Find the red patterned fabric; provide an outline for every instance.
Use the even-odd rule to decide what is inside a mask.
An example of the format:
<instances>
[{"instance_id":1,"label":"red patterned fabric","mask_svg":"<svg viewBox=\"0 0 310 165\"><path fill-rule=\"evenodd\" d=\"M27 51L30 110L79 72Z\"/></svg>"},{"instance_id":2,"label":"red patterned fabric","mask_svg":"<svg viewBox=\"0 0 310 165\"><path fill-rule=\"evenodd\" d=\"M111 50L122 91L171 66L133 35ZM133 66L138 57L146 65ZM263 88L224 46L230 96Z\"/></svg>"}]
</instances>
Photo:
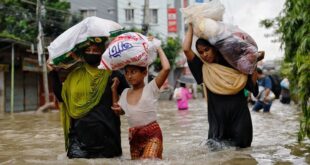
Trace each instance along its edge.
<instances>
[{"instance_id":1,"label":"red patterned fabric","mask_svg":"<svg viewBox=\"0 0 310 165\"><path fill-rule=\"evenodd\" d=\"M156 121L153 122L145 126L129 128L129 140L131 156L131 159L138 159L153 158L157 158L162 159L163 146L162 133L160 127Z\"/></svg>"}]
</instances>

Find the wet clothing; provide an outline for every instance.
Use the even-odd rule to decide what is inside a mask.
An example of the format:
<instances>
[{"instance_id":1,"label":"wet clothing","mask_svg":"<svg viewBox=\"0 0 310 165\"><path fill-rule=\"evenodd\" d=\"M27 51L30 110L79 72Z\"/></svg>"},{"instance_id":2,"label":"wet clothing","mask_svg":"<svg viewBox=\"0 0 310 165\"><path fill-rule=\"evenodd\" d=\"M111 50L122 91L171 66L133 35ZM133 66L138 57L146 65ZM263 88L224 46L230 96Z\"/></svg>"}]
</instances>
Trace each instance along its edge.
<instances>
[{"instance_id":1,"label":"wet clothing","mask_svg":"<svg viewBox=\"0 0 310 165\"><path fill-rule=\"evenodd\" d=\"M285 88L282 88L281 90L280 101L281 103L286 104L290 104L291 99L290 96L290 90Z\"/></svg>"},{"instance_id":2,"label":"wet clothing","mask_svg":"<svg viewBox=\"0 0 310 165\"><path fill-rule=\"evenodd\" d=\"M157 158L162 159L163 145L162 133L160 128L157 122L155 121L151 123L148 123L150 124L144 126L136 127L129 128L129 137L130 149L131 157L134 161L134 159L147 158Z\"/></svg>"},{"instance_id":3,"label":"wet clothing","mask_svg":"<svg viewBox=\"0 0 310 165\"><path fill-rule=\"evenodd\" d=\"M211 91L207 87L208 109L208 115L209 127L208 138L217 141L231 141L235 146L243 148L251 146L252 139L253 135L252 124L251 118L247 103L247 99L244 94L244 90L240 90L237 94L226 95L216 94ZM196 55L192 61L188 61L189 67L198 84L203 83L202 71L203 63ZM250 91L256 96L258 92L257 86L253 84L251 80L251 76L249 74L245 88ZM218 64L226 66L232 68L223 58L219 60Z\"/></svg>"},{"instance_id":4,"label":"wet clothing","mask_svg":"<svg viewBox=\"0 0 310 165\"><path fill-rule=\"evenodd\" d=\"M122 91L122 90L128 87L128 85L123 75L119 72L113 71L111 75L108 78L106 86L103 93L99 98L99 100L97 104L89 110L89 112L79 118L74 117L74 118L70 116L70 126L68 134L68 141L67 156L70 158L101 158L106 157L106 158L118 156L122 155L120 129L120 120L119 116L115 114L111 108L112 104L112 94L111 87L112 83L112 78L119 77L120 83L118 90L119 95ZM64 89L58 75L57 71L52 71L49 75L52 81L52 85L55 95L60 103L64 101L64 100L61 94ZM70 88L67 88L68 92L70 92Z\"/></svg>"},{"instance_id":5,"label":"wet clothing","mask_svg":"<svg viewBox=\"0 0 310 165\"><path fill-rule=\"evenodd\" d=\"M132 105L127 102L127 94L129 89L125 89L122 93L119 100L119 106L123 109L128 120L129 127L129 140L131 157L132 159L149 158L158 158L162 159L163 144L162 143L162 133L160 128L157 122L156 123L157 118L157 114L158 102L160 91L156 83L155 79L144 86L141 96L136 105Z\"/></svg>"},{"instance_id":6,"label":"wet clothing","mask_svg":"<svg viewBox=\"0 0 310 165\"><path fill-rule=\"evenodd\" d=\"M61 97L63 101L60 105L62 123L64 130L66 149L68 148L68 135L71 124L70 118L78 119L86 115L94 107L99 103L100 99L106 88L108 80L111 74L111 71L105 70L100 70L87 64L78 67L71 71L64 82L62 88Z\"/></svg>"},{"instance_id":7,"label":"wet clothing","mask_svg":"<svg viewBox=\"0 0 310 165\"><path fill-rule=\"evenodd\" d=\"M177 104L178 110L187 110L188 108L188 100L192 98L192 94L190 92L188 88L182 87L178 87L180 88L176 88L174 92L174 98L177 100Z\"/></svg>"},{"instance_id":8,"label":"wet clothing","mask_svg":"<svg viewBox=\"0 0 310 165\"><path fill-rule=\"evenodd\" d=\"M152 122L157 120L157 115L158 101L160 93L160 90L157 85L155 79L153 79L153 80L144 86L141 96L137 104L133 105L129 104L127 101L127 97L129 88L125 89L122 93L120 97L119 102L120 107L124 110L129 126L130 127L134 127L146 125Z\"/></svg>"},{"instance_id":9,"label":"wet clothing","mask_svg":"<svg viewBox=\"0 0 310 165\"><path fill-rule=\"evenodd\" d=\"M266 76L258 80L258 85L261 87L263 87L263 90L258 94L258 98L262 98L260 99L258 99L255 103L252 110L257 112L258 111L262 109L263 109L263 112L269 112L272 104L272 100L271 100L267 102L263 102L264 98L264 92L263 92L266 88L270 89L270 92L273 92L271 91L272 87L272 82L270 78L268 77L270 76Z\"/></svg>"}]
</instances>

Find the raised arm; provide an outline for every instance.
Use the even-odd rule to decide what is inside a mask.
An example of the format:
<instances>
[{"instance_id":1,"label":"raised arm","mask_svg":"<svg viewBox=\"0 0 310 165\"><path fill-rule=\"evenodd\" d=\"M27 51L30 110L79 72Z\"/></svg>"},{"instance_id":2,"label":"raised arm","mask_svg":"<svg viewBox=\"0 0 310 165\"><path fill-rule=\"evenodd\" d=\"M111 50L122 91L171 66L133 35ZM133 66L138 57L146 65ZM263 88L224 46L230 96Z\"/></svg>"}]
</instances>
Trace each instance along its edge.
<instances>
[{"instance_id":1,"label":"raised arm","mask_svg":"<svg viewBox=\"0 0 310 165\"><path fill-rule=\"evenodd\" d=\"M161 47L157 48L157 49L159 56L161 62L162 68L159 73L156 77L155 80L158 87L159 88L163 85L167 78L170 70L170 65L168 60L162 48Z\"/></svg>"},{"instance_id":2,"label":"raised arm","mask_svg":"<svg viewBox=\"0 0 310 165\"><path fill-rule=\"evenodd\" d=\"M192 24L189 24L188 27L187 34L186 32L185 38L183 42L183 45L182 45L184 53L186 56L188 61L192 61L192 60L195 56L194 52L191 49L192 41L193 33L193 29Z\"/></svg>"}]
</instances>

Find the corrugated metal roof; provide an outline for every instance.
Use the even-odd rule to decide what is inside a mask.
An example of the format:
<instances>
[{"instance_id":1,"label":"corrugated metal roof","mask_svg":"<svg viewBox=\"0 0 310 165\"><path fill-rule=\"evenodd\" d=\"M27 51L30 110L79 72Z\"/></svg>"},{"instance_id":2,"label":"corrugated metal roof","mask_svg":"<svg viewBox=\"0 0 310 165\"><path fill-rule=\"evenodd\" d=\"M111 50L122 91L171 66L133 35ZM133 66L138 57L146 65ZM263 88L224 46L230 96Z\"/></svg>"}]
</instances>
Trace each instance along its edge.
<instances>
[{"instance_id":1,"label":"corrugated metal roof","mask_svg":"<svg viewBox=\"0 0 310 165\"><path fill-rule=\"evenodd\" d=\"M8 38L0 38L0 43L4 42L8 43L12 43L25 46L30 46L33 44L31 42L19 40Z\"/></svg>"}]
</instances>

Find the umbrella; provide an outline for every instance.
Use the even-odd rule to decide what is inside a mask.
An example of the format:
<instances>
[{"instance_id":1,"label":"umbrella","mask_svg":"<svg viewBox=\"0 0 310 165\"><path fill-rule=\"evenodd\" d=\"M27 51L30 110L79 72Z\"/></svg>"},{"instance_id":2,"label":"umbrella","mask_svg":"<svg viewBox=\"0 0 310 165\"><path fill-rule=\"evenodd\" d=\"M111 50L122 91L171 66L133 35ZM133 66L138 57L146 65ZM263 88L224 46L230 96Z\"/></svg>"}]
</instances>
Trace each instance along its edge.
<instances>
[{"instance_id":1,"label":"umbrella","mask_svg":"<svg viewBox=\"0 0 310 165\"><path fill-rule=\"evenodd\" d=\"M178 82L182 83L191 84L196 83L196 81L192 75L182 75L178 80Z\"/></svg>"}]
</instances>

